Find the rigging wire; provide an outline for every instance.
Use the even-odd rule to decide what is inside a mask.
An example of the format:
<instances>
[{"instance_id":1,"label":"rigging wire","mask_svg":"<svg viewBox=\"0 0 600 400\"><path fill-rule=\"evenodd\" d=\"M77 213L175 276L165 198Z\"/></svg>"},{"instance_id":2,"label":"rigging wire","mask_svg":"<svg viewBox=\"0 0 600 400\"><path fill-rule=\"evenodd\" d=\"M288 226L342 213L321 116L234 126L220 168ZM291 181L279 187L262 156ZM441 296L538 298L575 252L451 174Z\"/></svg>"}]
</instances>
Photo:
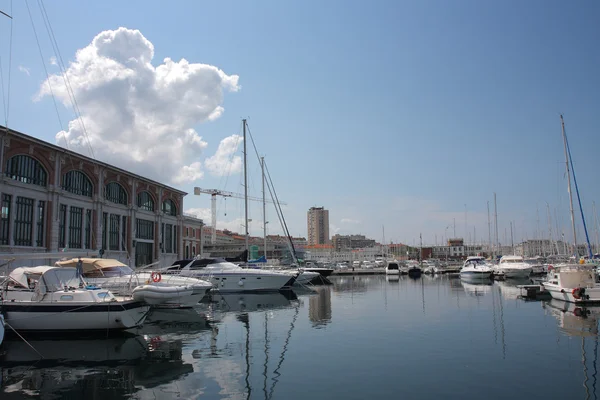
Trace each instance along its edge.
<instances>
[{"instance_id":1,"label":"rigging wire","mask_svg":"<svg viewBox=\"0 0 600 400\"><path fill-rule=\"evenodd\" d=\"M0 84L1 88L3 105L3 109L5 116L5 128L8 129L8 125L10 106L10 92L11 82L12 60L12 53L13 31L13 20L12 16L13 12L13 1L11 0L10 3L10 15L6 13L0 11L3 15L7 16L10 20L9 37L9 55L8 66L7 85L6 98L5 100L4 85L4 80L3 75L1 57L0 60Z\"/></svg>"}]
</instances>

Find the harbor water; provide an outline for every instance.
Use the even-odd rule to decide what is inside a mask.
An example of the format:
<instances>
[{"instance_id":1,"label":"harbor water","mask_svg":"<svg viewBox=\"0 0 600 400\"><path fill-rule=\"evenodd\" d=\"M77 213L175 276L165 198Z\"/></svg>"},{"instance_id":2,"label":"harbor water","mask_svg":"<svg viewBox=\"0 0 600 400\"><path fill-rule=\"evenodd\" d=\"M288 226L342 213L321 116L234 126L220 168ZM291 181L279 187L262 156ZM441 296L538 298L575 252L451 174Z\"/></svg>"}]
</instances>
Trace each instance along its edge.
<instances>
[{"instance_id":1,"label":"harbor water","mask_svg":"<svg viewBox=\"0 0 600 400\"><path fill-rule=\"evenodd\" d=\"M525 301L519 297L518 282L465 283L455 275L427 276L416 278L376 276L332 276L333 285L287 294L244 294L216 295L192 309L155 311L143 327L127 336L56 339L45 337L28 338L28 344L16 337L6 338L0 349L0 399L171 399L385 399L389 398L452 399L560 398L565 399L596 399L598 395L598 323L600 308L582 309L557 301ZM43 360L30 346L43 355Z\"/></svg>"}]
</instances>

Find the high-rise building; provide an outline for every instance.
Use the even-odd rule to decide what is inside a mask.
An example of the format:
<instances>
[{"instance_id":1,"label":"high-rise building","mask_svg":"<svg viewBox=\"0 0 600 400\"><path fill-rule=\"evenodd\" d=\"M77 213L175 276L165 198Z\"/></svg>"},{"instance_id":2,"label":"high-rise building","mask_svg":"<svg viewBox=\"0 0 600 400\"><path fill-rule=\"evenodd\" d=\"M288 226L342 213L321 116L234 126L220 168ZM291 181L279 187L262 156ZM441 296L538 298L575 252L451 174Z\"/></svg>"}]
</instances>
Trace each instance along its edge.
<instances>
[{"instance_id":1,"label":"high-rise building","mask_svg":"<svg viewBox=\"0 0 600 400\"><path fill-rule=\"evenodd\" d=\"M329 244L329 212L322 207L311 207L307 214L307 219L308 245Z\"/></svg>"}]
</instances>

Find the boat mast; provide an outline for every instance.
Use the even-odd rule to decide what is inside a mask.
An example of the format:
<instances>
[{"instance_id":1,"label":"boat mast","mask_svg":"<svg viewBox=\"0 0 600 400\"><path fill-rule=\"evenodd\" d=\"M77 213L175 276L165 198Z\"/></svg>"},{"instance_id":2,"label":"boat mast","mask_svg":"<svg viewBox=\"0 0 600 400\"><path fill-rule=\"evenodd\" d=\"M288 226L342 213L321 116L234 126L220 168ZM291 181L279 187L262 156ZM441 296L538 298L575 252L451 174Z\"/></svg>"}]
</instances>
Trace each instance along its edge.
<instances>
[{"instance_id":1,"label":"boat mast","mask_svg":"<svg viewBox=\"0 0 600 400\"><path fill-rule=\"evenodd\" d=\"M245 211L245 249L247 253L249 246L249 240L248 217L248 192L247 169L247 151L246 128L246 119L243 119L243 138L244 172L244 189Z\"/></svg>"},{"instance_id":2,"label":"boat mast","mask_svg":"<svg viewBox=\"0 0 600 400\"><path fill-rule=\"evenodd\" d=\"M577 259L578 254L577 247L577 239L575 226L574 215L573 201L572 196L571 182L571 178L569 164L569 157L567 149L567 141L566 137L564 124L564 120L562 115L560 115L561 123L561 127L564 146L565 160L566 171L568 184L568 189L570 205L570 212L571 222L573 234L573 253Z\"/></svg>"},{"instance_id":3,"label":"boat mast","mask_svg":"<svg viewBox=\"0 0 600 400\"><path fill-rule=\"evenodd\" d=\"M499 244L498 242L499 238L498 233L497 214L497 209L496 194L494 191L494 208L495 228L495 247L497 251L501 254L502 253L499 248Z\"/></svg>"},{"instance_id":4,"label":"boat mast","mask_svg":"<svg viewBox=\"0 0 600 400\"><path fill-rule=\"evenodd\" d=\"M487 210L488 228L488 247L491 252L492 249L491 233L491 229L490 214L489 201L487 201ZM493 250L492 252L492 257L493 255Z\"/></svg>"},{"instance_id":5,"label":"boat mast","mask_svg":"<svg viewBox=\"0 0 600 400\"><path fill-rule=\"evenodd\" d=\"M264 255L266 259L267 257L267 240L266 231L267 227L266 214L266 200L265 195L266 197L265 188L265 184L264 161L264 157L261 157L261 161L262 183L262 190L263 200L262 204L263 208L263 231L264 251Z\"/></svg>"}]
</instances>

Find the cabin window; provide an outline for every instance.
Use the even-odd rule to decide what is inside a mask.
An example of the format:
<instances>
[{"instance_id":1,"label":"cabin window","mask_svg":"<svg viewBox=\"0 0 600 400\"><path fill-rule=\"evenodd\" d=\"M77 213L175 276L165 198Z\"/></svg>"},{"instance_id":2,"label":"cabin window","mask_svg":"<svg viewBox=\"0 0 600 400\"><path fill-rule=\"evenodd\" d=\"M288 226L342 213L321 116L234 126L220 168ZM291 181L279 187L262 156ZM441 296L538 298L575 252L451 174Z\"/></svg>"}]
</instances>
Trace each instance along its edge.
<instances>
[{"instance_id":1,"label":"cabin window","mask_svg":"<svg viewBox=\"0 0 600 400\"><path fill-rule=\"evenodd\" d=\"M118 204L127 205L128 201L127 194L125 190L119 183L115 182L111 182L105 186L105 199L111 202Z\"/></svg>"},{"instance_id":2,"label":"cabin window","mask_svg":"<svg viewBox=\"0 0 600 400\"><path fill-rule=\"evenodd\" d=\"M0 245L9 245L9 231L11 212L11 206L12 196L7 194L2 194L2 200L0 220Z\"/></svg>"},{"instance_id":3,"label":"cabin window","mask_svg":"<svg viewBox=\"0 0 600 400\"><path fill-rule=\"evenodd\" d=\"M177 216L176 207L174 201L170 199L168 199L164 201L162 206L162 210L164 214L173 216Z\"/></svg>"},{"instance_id":4,"label":"cabin window","mask_svg":"<svg viewBox=\"0 0 600 400\"><path fill-rule=\"evenodd\" d=\"M91 180L83 172L76 170L72 170L63 175L62 188L67 191L74 194L88 197L92 197L93 191L93 186Z\"/></svg>"},{"instance_id":5,"label":"cabin window","mask_svg":"<svg viewBox=\"0 0 600 400\"><path fill-rule=\"evenodd\" d=\"M23 183L32 184L47 187L47 174L41 163L37 160L27 155L17 155L8 159L5 172L5 175L10 178Z\"/></svg>"},{"instance_id":6,"label":"cabin window","mask_svg":"<svg viewBox=\"0 0 600 400\"><path fill-rule=\"evenodd\" d=\"M29 198L21 197L16 197L15 231L14 236L16 246L32 246L33 219L34 211L34 200Z\"/></svg>"},{"instance_id":7,"label":"cabin window","mask_svg":"<svg viewBox=\"0 0 600 400\"><path fill-rule=\"evenodd\" d=\"M145 191L138 193L137 200L137 206L142 210L150 211L154 211L155 208L155 204L153 199L149 192Z\"/></svg>"},{"instance_id":8,"label":"cabin window","mask_svg":"<svg viewBox=\"0 0 600 400\"><path fill-rule=\"evenodd\" d=\"M82 240L83 214L83 208L71 206L69 210L69 248L82 248Z\"/></svg>"}]
</instances>

